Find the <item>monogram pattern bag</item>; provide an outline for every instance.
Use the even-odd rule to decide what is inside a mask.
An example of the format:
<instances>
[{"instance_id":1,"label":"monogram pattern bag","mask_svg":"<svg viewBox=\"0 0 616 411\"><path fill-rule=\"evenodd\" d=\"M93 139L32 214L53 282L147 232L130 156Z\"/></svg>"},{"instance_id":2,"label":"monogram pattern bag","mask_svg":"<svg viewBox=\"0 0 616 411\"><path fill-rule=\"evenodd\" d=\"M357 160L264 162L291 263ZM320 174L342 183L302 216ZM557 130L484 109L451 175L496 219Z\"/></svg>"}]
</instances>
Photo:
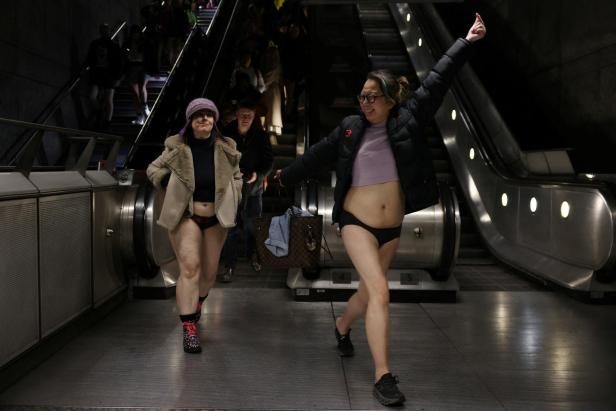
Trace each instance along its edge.
<instances>
[{"instance_id":1,"label":"monogram pattern bag","mask_svg":"<svg viewBox=\"0 0 616 411\"><path fill-rule=\"evenodd\" d=\"M319 265L323 220L321 215L311 216L291 216L290 220L289 241L289 247L287 256L279 257L275 256L265 245L265 241L269 236L269 231L272 215L255 218L255 233L257 253L261 263L264 267L275 268L292 268L317 269Z\"/></svg>"}]
</instances>

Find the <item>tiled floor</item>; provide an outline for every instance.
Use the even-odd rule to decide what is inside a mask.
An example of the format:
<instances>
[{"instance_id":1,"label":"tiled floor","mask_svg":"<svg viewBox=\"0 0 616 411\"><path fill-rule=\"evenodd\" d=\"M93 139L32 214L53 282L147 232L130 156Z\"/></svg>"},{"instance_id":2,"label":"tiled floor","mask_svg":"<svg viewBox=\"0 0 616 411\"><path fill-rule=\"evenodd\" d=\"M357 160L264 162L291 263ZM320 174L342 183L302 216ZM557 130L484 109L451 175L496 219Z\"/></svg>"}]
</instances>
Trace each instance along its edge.
<instances>
[{"instance_id":1,"label":"tiled floor","mask_svg":"<svg viewBox=\"0 0 616 411\"><path fill-rule=\"evenodd\" d=\"M183 354L174 300L132 300L74 340L0 396L0 407L28 409L71 408L172 408L286 410L383 409L371 396L372 366L362 322L353 327L356 357L340 359L335 350L334 315L343 311L344 303L292 301L289 291L281 286L284 275L268 272L257 275L244 266L233 284L215 287L206 303L199 330L205 352L195 355ZM526 290L512 283L512 291L460 291L457 303L391 304L391 338L390 365L408 399L405 410L616 410L616 355L613 347L616 336L616 309L607 305L586 305L557 292L543 292L533 284ZM490 268L458 267L461 275L489 288Z\"/></svg>"}]
</instances>

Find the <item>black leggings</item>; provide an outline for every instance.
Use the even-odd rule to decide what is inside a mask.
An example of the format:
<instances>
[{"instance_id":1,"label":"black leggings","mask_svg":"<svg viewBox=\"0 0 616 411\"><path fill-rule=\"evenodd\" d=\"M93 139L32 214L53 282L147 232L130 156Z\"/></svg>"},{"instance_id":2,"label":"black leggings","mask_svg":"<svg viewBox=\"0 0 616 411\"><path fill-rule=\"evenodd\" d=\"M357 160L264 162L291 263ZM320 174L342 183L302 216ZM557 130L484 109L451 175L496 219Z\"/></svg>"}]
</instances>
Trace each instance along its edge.
<instances>
[{"instance_id":1,"label":"black leggings","mask_svg":"<svg viewBox=\"0 0 616 411\"><path fill-rule=\"evenodd\" d=\"M402 225L392 228L374 228L365 224L352 214L343 209L339 219L339 228L342 229L346 225L355 225L363 228L370 232L377 240L380 248L383 244L400 237Z\"/></svg>"}]
</instances>

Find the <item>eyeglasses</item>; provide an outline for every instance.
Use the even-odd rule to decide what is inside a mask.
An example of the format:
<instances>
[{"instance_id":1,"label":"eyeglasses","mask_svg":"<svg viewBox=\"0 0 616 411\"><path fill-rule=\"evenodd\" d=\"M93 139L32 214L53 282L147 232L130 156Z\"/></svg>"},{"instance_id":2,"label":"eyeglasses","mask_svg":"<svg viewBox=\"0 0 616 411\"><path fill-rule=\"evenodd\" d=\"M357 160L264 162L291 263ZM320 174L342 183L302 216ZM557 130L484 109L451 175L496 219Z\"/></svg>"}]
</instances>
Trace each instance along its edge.
<instances>
[{"instance_id":1,"label":"eyeglasses","mask_svg":"<svg viewBox=\"0 0 616 411\"><path fill-rule=\"evenodd\" d=\"M357 96L358 101L361 103L365 102L364 101L370 104L374 103L376 99L376 98L385 96L382 94L378 95L374 94L361 94Z\"/></svg>"}]
</instances>

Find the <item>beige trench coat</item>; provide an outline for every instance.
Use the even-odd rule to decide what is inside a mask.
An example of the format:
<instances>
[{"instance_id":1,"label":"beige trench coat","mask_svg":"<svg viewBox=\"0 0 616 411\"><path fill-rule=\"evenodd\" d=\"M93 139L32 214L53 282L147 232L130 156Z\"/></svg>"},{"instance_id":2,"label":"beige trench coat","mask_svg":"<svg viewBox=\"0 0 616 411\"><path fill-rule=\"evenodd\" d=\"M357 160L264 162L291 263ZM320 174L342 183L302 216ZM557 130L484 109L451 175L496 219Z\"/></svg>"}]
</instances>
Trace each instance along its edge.
<instances>
[{"instance_id":1,"label":"beige trench coat","mask_svg":"<svg viewBox=\"0 0 616 411\"><path fill-rule=\"evenodd\" d=\"M193 212L193 195L195 187L194 168L191 150L189 146L185 144L179 135L174 135L165 140L163 153L147 167L147 176L157 189L162 189L160 183L164 176L171 173L160 215L157 223L169 230L174 230L187 209L191 216ZM234 226L238 207L241 200L242 184L241 174L239 170L240 152L236 150L236 143L229 137L220 137L215 140L214 155L215 183L216 187L214 204L216 216L221 226L227 228Z\"/></svg>"}]
</instances>

